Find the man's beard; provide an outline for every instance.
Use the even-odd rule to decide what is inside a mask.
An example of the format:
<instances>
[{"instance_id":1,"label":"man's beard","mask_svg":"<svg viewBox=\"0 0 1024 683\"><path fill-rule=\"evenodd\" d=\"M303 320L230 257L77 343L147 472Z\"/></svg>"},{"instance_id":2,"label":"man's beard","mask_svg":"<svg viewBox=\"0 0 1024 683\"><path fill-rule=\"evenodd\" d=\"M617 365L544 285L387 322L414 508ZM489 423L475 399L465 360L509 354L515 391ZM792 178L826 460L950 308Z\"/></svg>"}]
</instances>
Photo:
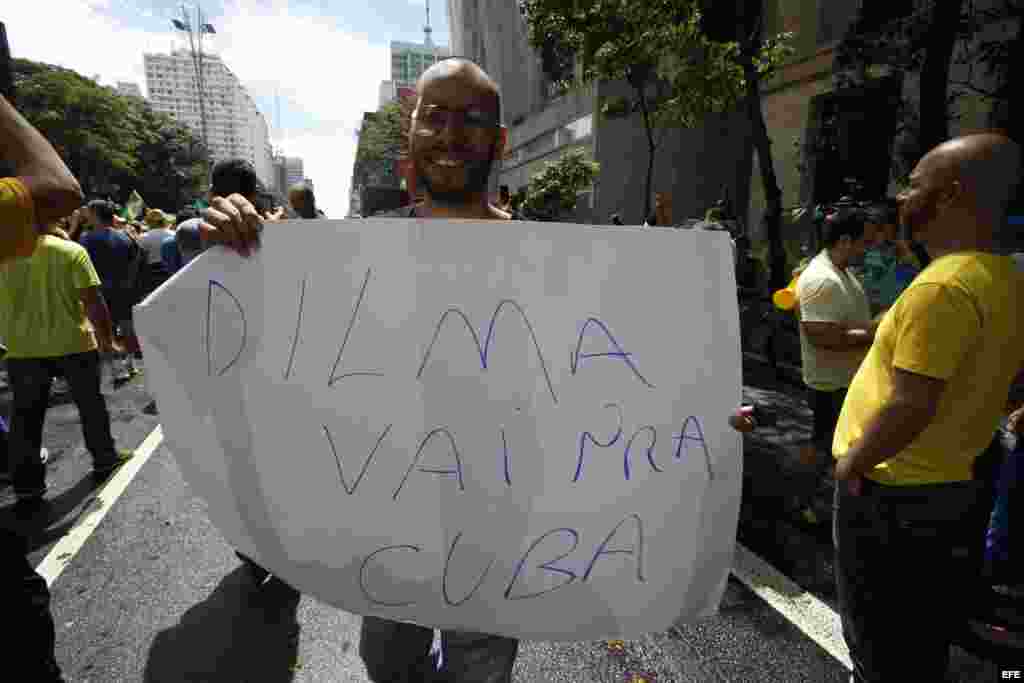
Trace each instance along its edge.
<instances>
[{"instance_id":1,"label":"man's beard","mask_svg":"<svg viewBox=\"0 0 1024 683\"><path fill-rule=\"evenodd\" d=\"M450 190L444 190L434 187L420 163L415 163L418 184L422 186L433 202L453 206L465 205L470 202L472 195L482 193L486 191L495 156L494 147L491 147L486 159L465 162L464 170L466 177L466 183L462 188Z\"/></svg>"},{"instance_id":2,"label":"man's beard","mask_svg":"<svg viewBox=\"0 0 1024 683\"><path fill-rule=\"evenodd\" d=\"M901 229L905 239L920 242L922 234L926 231L928 225L934 221L937 216L937 203L931 198L927 198L921 205L905 212L901 212Z\"/></svg>"}]
</instances>

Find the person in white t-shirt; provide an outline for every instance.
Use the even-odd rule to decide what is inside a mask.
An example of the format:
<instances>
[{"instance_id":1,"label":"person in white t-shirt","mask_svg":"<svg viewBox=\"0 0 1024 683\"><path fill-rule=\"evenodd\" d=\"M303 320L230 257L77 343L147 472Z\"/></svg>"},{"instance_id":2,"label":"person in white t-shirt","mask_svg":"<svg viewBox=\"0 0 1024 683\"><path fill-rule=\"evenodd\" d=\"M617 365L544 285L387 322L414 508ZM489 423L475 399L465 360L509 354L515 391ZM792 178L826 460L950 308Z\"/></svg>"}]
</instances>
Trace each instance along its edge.
<instances>
[{"instance_id":1,"label":"person in white t-shirt","mask_svg":"<svg viewBox=\"0 0 1024 683\"><path fill-rule=\"evenodd\" d=\"M161 264L161 247L164 241L173 237L175 233L171 227L173 223L168 216L158 209L152 209L145 215L146 231L139 239L139 243L147 255L147 264Z\"/></svg>"},{"instance_id":2,"label":"person in white t-shirt","mask_svg":"<svg viewBox=\"0 0 1024 683\"><path fill-rule=\"evenodd\" d=\"M797 287L800 322L800 338L803 379L809 391L809 401L813 414L813 444L821 462L831 463L831 448L834 432L847 390L860 364L873 341L876 325L873 321L870 303L861 283L848 266L862 262L867 250L874 246L877 237L867 225L866 216L862 211L854 209L836 212L827 217L823 229L824 249L810 261L799 277Z\"/></svg>"},{"instance_id":3,"label":"person in white t-shirt","mask_svg":"<svg viewBox=\"0 0 1024 683\"><path fill-rule=\"evenodd\" d=\"M151 209L146 214L144 219L148 229L138 239L139 244L146 254L146 262L141 273L140 292L140 299L146 297L169 278L169 271L165 268L162 258L162 246L165 241L174 238L173 219L158 209Z\"/></svg>"}]
</instances>

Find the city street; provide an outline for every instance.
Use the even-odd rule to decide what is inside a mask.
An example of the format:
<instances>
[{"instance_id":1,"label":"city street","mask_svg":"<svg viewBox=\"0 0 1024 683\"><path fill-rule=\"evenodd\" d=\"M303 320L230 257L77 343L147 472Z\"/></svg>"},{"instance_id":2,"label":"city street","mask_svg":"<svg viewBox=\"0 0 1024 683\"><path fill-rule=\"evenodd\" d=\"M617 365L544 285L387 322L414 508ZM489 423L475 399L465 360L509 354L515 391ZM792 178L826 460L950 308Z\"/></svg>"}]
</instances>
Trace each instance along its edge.
<instances>
[{"instance_id":1,"label":"city street","mask_svg":"<svg viewBox=\"0 0 1024 683\"><path fill-rule=\"evenodd\" d=\"M367 681L358 653L359 618L306 597L297 601L286 587L273 580L257 590L180 475L174 456L163 443L158 420L141 412L149 400L142 375L107 397L116 439L137 453L104 487L94 491L87 476L89 465L74 406L57 396L48 415L44 441L51 453L48 477L51 505L34 519L15 519L11 488L0 491L0 518L4 524L25 524L33 538L32 561L52 583L53 610L57 631L57 657L68 681ZM762 489L746 503L733 575L718 615L629 642L522 643L514 680L583 682L846 681L847 658L834 609L827 534L808 532L785 520ZM955 663L961 682L998 680L996 667L955 650ZM753 546L796 578L799 584L746 549ZM11 393L5 387L0 395L0 407L7 411Z\"/></svg>"}]
</instances>

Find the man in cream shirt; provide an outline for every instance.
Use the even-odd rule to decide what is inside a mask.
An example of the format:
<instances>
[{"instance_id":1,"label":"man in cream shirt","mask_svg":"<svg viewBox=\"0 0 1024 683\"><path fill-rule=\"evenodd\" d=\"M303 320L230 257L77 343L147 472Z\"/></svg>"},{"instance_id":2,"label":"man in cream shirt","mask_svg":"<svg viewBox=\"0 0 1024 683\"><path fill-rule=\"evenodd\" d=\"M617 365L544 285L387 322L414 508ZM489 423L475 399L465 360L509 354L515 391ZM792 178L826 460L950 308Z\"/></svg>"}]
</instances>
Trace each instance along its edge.
<instances>
[{"instance_id":1,"label":"man in cream shirt","mask_svg":"<svg viewBox=\"0 0 1024 683\"><path fill-rule=\"evenodd\" d=\"M800 317L800 334L803 380L809 391L808 399L814 418L812 446L817 460L826 468L831 461L831 446L836 423L849 386L874 337L874 328L869 301L859 280L849 269L850 265L862 261L866 251L874 245L875 234L867 228L866 214L859 210L841 210L826 219L823 230L824 247L800 275L797 285Z\"/></svg>"}]
</instances>

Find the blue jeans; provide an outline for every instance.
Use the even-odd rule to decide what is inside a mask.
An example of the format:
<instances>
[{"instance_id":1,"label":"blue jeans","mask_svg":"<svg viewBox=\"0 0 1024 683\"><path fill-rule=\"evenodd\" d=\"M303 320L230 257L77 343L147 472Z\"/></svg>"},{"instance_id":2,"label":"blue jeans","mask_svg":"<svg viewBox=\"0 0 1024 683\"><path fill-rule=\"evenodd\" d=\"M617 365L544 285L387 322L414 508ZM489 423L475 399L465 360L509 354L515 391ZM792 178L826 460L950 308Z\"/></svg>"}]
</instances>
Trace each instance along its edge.
<instances>
[{"instance_id":1,"label":"blue jeans","mask_svg":"<svg viewBox=\"0 0 1024 683\"><path fill-rule=\"evenodd\" d=\"M370 679L375 683L511 683L513 666L518 648L518 640L501 636L463 631L442 631L442 666L440 671L434 671L434 660L430 653L434 630L420 626L367 616L362 621L360 644L360 655L366 666Z\"/></svg>"},{"instance_id":2,"label":"blue jeans","mask_svg":"<svg viewBox=\"0 0 1024 683\"><path fill-rule=\"evenodd\" d=\"M48 405L52 378L61 373L67 380L82 423L85 443L92 457L95 470L103 470L117 464L117 455L111 432L110 420L105 401L100 389L100 358L97 351L58 357L7 360L9 379L13 394L13 403L9 437L11 465L15 491L20 495L34 495L45 489L45 466L39 459L45 415Z\"/></svg>"},{"instance_id":3,"label":"blue jeans","mask_svg":"<svg viewBox=\"0 0 1024 683\"><path fill-rule=\"evenodd\" d=\"M894 681L945 681L953 635L963 628L973 598L979 594L985 532L993 502L991 484L985 480L923 486L883 486L865 479L861 496L850 495L844 482L837 482L834 513L835 573L843 632L854 668L852 681L879 683Z\"/></svg>"}]
</instances>

